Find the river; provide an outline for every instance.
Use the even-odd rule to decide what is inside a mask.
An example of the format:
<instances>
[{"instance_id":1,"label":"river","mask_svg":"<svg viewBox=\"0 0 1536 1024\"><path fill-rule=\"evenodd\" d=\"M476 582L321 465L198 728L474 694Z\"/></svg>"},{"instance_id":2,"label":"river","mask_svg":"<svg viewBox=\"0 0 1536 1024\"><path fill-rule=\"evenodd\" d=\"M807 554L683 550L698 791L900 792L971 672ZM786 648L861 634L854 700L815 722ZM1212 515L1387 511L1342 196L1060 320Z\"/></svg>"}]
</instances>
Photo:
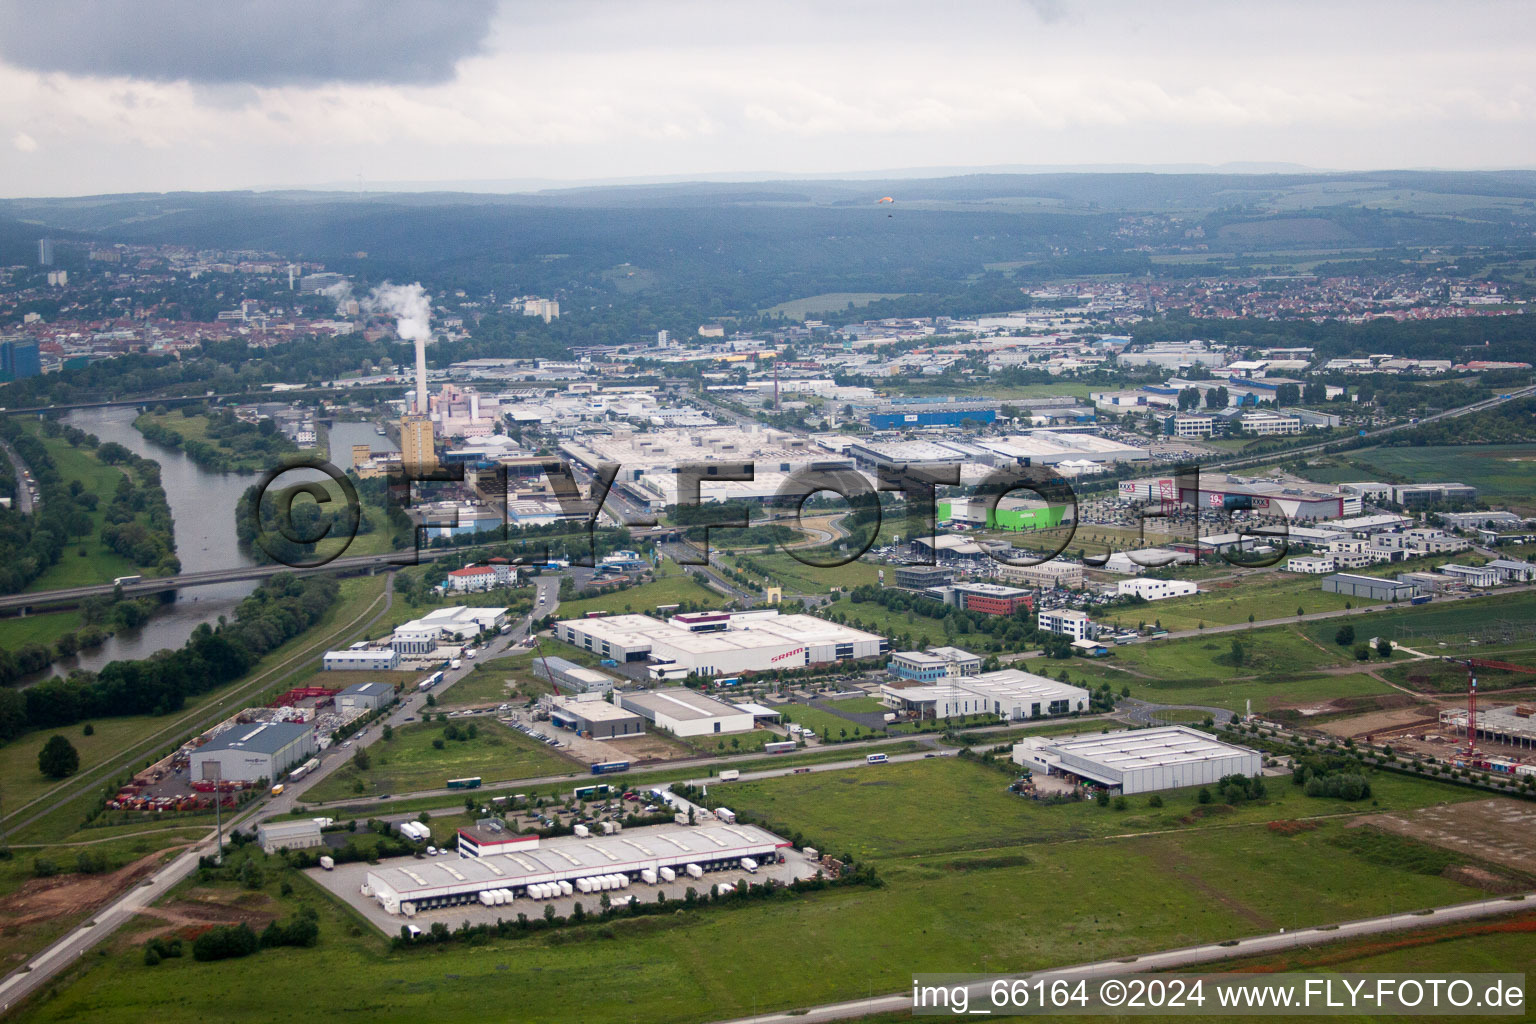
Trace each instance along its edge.
<instances>
[{"instance_id":1,"label":"river","mask_svg":"<svg viewBox=\"0 0 1536 1024\"><path fill-rule=\"evenodd\" d=\"M176 548L184 573L258 564L237 544L235 512L239 497L258 480L258 474L212 472L201 467L184 453L149 442L132 425L138 411L130 408L76 409L64 416L64 422L106 440L116 441L140 456L157 461L173 517ZM51 669L26 682L51 675L65 675L75 669L96 670L113 660L146 658L158 650L180 647L200 623L215 623L220 616L232 615L237 604L257 586L255 580L193 588L176 592L176 600L161 607L140 629L118 632L98 648L54 663ZM330 447L336 467L344 471L352 467L352 445L367 443L374 452L397 451L397 446L377 432L373 423L343 422L330 427ZM319 474L283 477L284 484L307 478L323 480Z\"/></svg>"}]
</instances>

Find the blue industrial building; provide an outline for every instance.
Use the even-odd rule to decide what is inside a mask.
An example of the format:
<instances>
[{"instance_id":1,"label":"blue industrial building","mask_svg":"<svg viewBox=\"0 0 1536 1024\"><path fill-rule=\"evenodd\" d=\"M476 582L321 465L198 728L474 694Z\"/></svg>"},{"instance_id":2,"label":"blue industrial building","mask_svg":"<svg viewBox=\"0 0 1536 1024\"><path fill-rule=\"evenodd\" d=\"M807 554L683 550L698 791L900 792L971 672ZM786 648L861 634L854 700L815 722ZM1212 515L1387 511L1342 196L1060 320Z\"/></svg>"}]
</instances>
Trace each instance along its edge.
<instances>
[{"instance_id":1,"label":"blue industrial building","mask_svg":"<svg viewBox=\"0 0 1536 1024\"><path fill-rule=\"evenodd\" d=\"M997 418L997 403L989 400L961 399L945 396L907 396L874 403L864 403L853 407L856 415L867 416L869 425L876 429L896 429L922 427L960 427L967 421L982 424L992 424Z\"/></svg>"}]
</instances>

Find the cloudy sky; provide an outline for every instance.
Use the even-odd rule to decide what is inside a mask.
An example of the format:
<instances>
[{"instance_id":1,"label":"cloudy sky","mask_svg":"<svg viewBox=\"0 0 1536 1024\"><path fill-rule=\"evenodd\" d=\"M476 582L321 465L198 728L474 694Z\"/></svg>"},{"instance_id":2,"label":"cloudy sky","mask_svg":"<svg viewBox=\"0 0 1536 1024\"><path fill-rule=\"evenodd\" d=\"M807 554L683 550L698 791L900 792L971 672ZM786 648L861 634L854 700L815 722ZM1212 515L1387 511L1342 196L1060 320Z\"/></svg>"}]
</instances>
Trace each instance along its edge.
<instances>
[{"instance_id":1,"label":"cloudy sky","mask_svg":"<svg viewBox=\"0 0 1536 1024\"><path fill-rule=\"evenodd\" d=\"M198 189L601 180L766 173L840 173L915 167L1289 163L1321 168L1536 167L1536 4L1486 2L1170 2L1035 0L738 3L731 0L531 3L524 0L132 0L0 0L0 194L14 196Z\"/></svg>"}]
</instances>

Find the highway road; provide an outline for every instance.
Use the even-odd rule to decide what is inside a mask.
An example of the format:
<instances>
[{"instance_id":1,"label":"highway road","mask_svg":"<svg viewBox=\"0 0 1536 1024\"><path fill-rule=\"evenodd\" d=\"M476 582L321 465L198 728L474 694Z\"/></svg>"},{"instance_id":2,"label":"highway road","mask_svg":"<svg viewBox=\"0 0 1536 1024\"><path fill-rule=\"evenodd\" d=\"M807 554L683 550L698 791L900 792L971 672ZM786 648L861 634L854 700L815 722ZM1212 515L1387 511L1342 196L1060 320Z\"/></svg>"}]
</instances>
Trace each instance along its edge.
<instances>
[{"instance_id":1,"label":"highway road","mask_svg":"<svg viewBox=\"0 0 1536 1024\"><path fill-rule=\"evenodd\" d=\"M15 509L24 515L31 515L35 508L32 492L35 482L31 476L29 468L20 456L7 442L0 440L0 447L11 464L16 485Z\"/></svg>"},{"instance_id":2,"label":"highway road","mask_svg":"<svg viewBox=\"0 0 1536 1024\"><path fill-rule=\"evenodd\" d=\"M1474 403L1421 418L1416 422L1405 422L1369 431L1354 438L1343 438L1308 446L1273 451L1259 455L1214 459L1209 464L1211 468L1233 469L1248 465L1269 463L1327 451L1338 451L1358 440L1378 438L1422 425L1463 416L1495 407L1517 399L1536 395L1536 386L1529 386Z\"/></svg>"},{"instance_id":3,"label":"highway road","mask_svg":"<svg viewBox=\"0 0 1536 1024\"><path fill-rule=\"evenodd\" d=\"M1216 943L1153 952L1134 957L1084 963L1026 973L996 975L1002 978L1026 978L1034 974L1088 978L1122 977L1130 974L1177 969L1223 961L1237 956L1249 956L1332 943L1340 940L1530 911L1536 891L1519 895L1392 914L1347 922L1325 928L1305 928L1240 938L1230 945ZM808 1024L861 1017L878 1013L908 1013L912 1008L911 989L902 992L784 1012L762 1014L721 1022L717 1024ZM990 1006L988 991L993 978L970 987L970 1007Z\"/></svg>"}]
</instances>

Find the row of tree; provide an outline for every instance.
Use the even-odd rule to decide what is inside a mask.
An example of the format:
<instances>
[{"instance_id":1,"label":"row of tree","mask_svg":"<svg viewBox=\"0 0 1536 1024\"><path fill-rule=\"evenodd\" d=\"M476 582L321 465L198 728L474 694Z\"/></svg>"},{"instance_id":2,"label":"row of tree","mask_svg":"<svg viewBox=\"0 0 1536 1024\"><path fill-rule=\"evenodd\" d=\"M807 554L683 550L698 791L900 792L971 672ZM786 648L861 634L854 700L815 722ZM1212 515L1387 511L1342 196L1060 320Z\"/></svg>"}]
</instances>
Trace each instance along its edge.
<instances>
[{"instance_id":1,"label":"row of tree","mask_svg":"<svg viewBox=\"0 0 1536 1024\"><path fill-rule=\"evenodd\" d=\"M48 679L21 692L0 689L0 741L8 740L30 729L59 727L89 719L145 714L166 715L182 708L188 699L238 679L265 654L313 626L336 601L340 590L335 579L284 574L268 579L237 607L233 621L199 625L182 648L158 652L147 659L110 662L98 672L78 671L63 679Z\"/></svg>"}]
</instances>

